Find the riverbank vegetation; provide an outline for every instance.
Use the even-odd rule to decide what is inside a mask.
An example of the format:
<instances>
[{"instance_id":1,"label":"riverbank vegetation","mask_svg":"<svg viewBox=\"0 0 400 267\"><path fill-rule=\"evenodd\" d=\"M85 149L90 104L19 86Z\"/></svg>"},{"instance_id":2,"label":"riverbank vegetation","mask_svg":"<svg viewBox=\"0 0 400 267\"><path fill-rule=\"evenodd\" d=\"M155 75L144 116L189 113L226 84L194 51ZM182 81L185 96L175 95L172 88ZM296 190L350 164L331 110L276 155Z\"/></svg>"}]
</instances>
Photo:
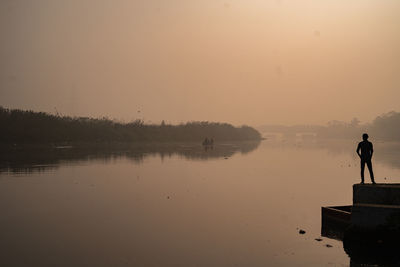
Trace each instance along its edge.
<instances>
[{"instance_id":1,"label":"riverbank vegetation","mask_svg":"<svg viewBox=\"0 0 400 267\"><path fill-rule=\"evenodd\" d=\"M248 126L235 127L226 123L202 122L192 122L176 125L171 125L163 123L159 124L146 124L141 120L125 123L118 122L105 118L74 117L54 115L42 112L27 111L15 109L7 109L0 106L0 123L1 127L0 136L0 143L50 143L81 142L164 142L188 141L201 142L205 137L212 138L216 141L233 141L260 140L261 136L258 131Z\"/></svg>"}]
</instances>

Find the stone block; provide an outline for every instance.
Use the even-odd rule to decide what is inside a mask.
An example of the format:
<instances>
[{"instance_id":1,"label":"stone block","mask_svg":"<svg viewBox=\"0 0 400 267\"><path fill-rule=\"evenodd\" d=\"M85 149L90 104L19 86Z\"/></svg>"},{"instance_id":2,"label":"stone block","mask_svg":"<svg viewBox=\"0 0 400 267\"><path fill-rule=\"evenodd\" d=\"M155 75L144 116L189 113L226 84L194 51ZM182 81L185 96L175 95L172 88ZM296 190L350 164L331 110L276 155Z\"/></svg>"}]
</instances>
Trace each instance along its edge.
<instances>
[{"instance_id":1,"label":"stone block","mask_svg":"<svg viewBox=\"0 0 400 267\"><path fill-rule=\"evenodd\" d=\"M353 187L353 204L368 204L389 205L400 205L400 184L354 184Z\"/></svg>"},{"instance_id":2,"label":"stone block","mask_svg":"<svg viewBox=\"0 0 400 267\"><path fill-rule=\"evenodd\" d=\"M365 204L354 204L352 208L351 219L351 225L366 228L371 228L382 227L395 230L400 229L400 205L387 205Z\"/></svg>"}]
</instances>

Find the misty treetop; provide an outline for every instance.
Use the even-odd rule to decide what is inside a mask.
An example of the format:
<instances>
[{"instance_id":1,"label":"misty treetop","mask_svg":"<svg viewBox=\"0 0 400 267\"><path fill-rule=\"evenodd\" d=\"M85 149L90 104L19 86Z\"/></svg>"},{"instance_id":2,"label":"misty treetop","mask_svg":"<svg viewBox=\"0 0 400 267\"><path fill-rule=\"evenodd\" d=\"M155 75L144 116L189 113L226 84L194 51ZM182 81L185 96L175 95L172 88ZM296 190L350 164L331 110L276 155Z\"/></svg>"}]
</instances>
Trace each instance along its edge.
<instances>
[{"instance_id":1,"label":"misty treetop","mask_svg":"<svg viewBox=\"0 0 400 267\"><path fill-rule=\"evenodd\" d=\"M360 139L362 134L366 131L373 139L377 139L391 141L400 141L400 112L391 111L376 117L372 122L361 124L359 119L355 118L347 122L343 121L333 120L324 126L320 125L296 125L288 126L276 124L277 125L264 125L259 127L258 129L264 132L274 132L283 133L288 136L295 136L296 133L314 133L318 138L341 139Z\"/></svg>"},{"instance_id":2,"label":"misty treetop","mask_svg":"<svg viewBox=\"0 0 400 267\"><path fill-rule=\"evenodd\" d=\"M253 128L248 126L235 127L226 123L200 122L190 122L178 125L168 125L163 122L159 125L151 124L145 124L142 120L138 120L128 123L117 122L106 118L101 118L73 117L54 115L42 112L27 111L15 109L7 109L0 106L0 123L1 127L0 136L0 143L40 143L63 142L126 142L149 141L159 141L163 142L174 141L188 141L201 142L205 137L212 138L217 141L230 141L261 140L261 134Z\"/></svg>"},{"instance_id":3,"label":"misty treetop","mask_svg":"<svg viewBox=\"0 0 400 267\"><path fill-rule=\"evenodd\" d=\"M351 138L360 139L362 133L367 132L372 138L377 139L392 141L400 141L400 112L391 111L376 117L371 123L360 124L360 122L356 117L349 122L333 121L329 122L327 127L322 127L318 129L317 133L319 137L334 138Z\"/></svg>"},{"instance_id":4,"label":"misty treetop","mask_svg":"<svg viewBox=\"0 0 400 267\"><path fill-rule=\"evenodd\" d=\"M368 126L368 131L373 135L379 138L386 140L396 140L396 141L400 140L400 112L391 111L391 112L382 115L375 118L373 122Z\"/></svg>"}]
</instances>

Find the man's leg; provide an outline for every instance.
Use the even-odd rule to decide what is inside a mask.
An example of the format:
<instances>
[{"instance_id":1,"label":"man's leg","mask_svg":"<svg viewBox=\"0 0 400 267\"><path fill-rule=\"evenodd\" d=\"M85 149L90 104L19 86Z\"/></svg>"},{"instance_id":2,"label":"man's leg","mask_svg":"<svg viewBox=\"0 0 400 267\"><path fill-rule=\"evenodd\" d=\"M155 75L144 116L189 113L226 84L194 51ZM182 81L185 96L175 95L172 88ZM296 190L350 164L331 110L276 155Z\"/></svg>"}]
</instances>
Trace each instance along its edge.
<instances>
[{"instance_id":1,"label":"man's leg","mask_svg":"<svg viewBox=\"0 0 400 267\"><path fill-rule=\"evenodd\" d=\"M361 159L360 165L361 167L361 183L364 183L364 173L365 165L365 161Z\"/></svg>"},{"instance_id":2,"label":"man's leg","mask_svg":"<svg viewBox=\"0 0 400 267\"><path fill-rule=\"evenodd\" d=\"M372 168L372 164L371 160L369 160L365 163L367 163L367 166L370 174L371 182L374 183L375 183L374 178L373 170Z\"/></svg>"}]
</instances>

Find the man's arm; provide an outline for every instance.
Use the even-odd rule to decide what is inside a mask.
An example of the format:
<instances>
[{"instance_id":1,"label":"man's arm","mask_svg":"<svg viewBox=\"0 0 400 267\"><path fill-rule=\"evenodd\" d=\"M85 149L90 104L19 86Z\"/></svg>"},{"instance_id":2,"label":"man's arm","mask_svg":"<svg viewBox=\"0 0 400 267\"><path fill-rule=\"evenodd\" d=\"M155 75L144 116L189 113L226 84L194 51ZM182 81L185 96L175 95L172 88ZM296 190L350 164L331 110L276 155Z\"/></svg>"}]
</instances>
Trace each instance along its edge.
<instances>
[{"instance_id":1,"label":"man's arm","mask_svg":"<svg viewBox=\"0 0 400 267\"><path fill-rule=\"evenodd\" d=\"M360 148L361 150L360 142L357 147L356 152L361 159Z\"/></svg>"},{"instance_id":2,"label":"man's arm","mask_svg":"<svg viewBox=\"0 0 400 267\"><path fill-rule=\"evenodd\" d=\"M373 145L371 142L370 155L371 159L374 151L373 150Z\"/></svg>"}]
</instances>

